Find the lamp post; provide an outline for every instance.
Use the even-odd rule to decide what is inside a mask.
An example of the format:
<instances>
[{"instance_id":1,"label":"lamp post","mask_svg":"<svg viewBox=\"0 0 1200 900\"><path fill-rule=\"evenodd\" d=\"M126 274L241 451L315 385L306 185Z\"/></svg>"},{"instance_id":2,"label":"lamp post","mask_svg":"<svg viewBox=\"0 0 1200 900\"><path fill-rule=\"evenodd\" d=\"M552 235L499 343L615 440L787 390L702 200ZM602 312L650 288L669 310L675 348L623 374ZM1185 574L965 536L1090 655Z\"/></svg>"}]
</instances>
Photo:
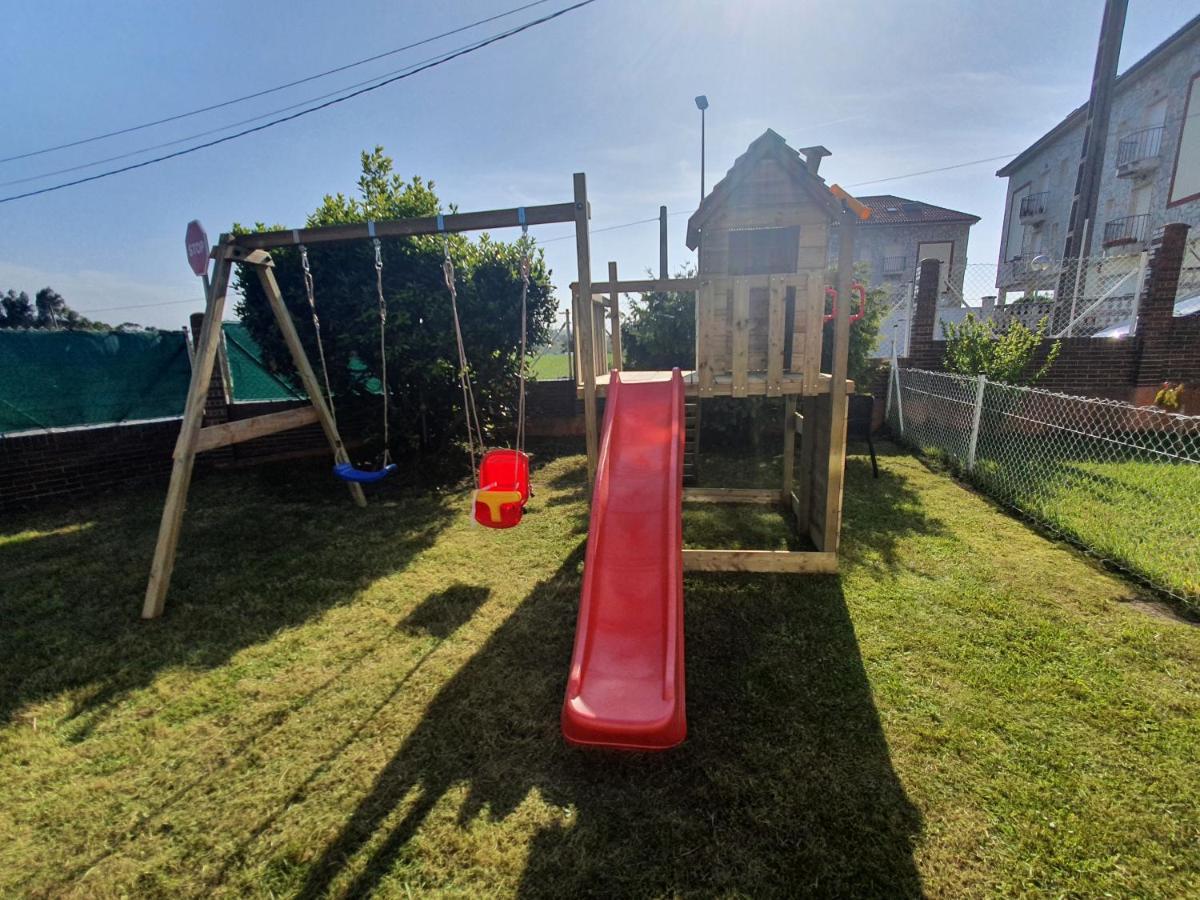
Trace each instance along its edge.
<instances>
[{"instance_id":1,"label":"lamp post","mask_svg":"<svg viewBox=\"0 0 1200 900\"><path fill-rule=\"evenodd\" d=\"M701 171L700 200L703 201L705 193L705 112L709 105L708 98L704 95L700 95L695 98L696 107L701 111Z\"/></svg>"}]
</instances>

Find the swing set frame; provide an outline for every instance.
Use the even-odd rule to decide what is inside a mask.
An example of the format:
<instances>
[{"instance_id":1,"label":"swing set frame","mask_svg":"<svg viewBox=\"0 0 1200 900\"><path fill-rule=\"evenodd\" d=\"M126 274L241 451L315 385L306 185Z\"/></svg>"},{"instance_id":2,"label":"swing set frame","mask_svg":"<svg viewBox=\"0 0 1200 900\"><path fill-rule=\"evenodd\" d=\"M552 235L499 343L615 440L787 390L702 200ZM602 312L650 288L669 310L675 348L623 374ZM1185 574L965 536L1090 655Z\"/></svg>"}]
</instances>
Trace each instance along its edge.
<instances>
[{"instance_id":1,"label":"swing set frame","mask_svg":"<svg viewBox=\"0 0 1200 900\"><path fill-rule=\"evenodd\" d=\"M585 173L574 174L574 200L556 204L300 229L222 235L210 254L214 264L202 326L198 333L191 378L178 438L173 453L173 465L142 609L143 619L155 619L163 614L176 557L196 454L319 422L337 463L350 462L334 418L275 279L270 250L299 245L370 240L374 238L433 235L559 223L574 223L580 283L590 292L589 208ZM311 405L220 425L203 427L204 406L215 365L227 292L234 265L254 268ZM585 405L589 459L595 459L596 411L594 399ZM353 502L360 507L367 504L360 484L347 484Z\"/></svg>"}]
</instances>

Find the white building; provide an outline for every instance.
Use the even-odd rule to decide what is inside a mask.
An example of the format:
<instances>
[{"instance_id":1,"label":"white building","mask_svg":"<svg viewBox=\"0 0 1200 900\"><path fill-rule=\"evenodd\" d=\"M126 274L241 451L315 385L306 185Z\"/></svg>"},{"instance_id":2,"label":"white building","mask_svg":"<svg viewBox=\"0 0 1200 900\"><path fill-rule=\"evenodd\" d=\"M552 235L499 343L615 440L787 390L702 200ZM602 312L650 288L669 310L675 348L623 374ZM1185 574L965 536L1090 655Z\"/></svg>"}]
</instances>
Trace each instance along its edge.
<instances>
[{"instance_id":1,"label":"white building","mask_svg":"<svg viewBox=\"0 0 1200 900\"><path fill-rule=\"evenodd\" d=\"M1100 289L1087 287L1092 284L1115 285L1117 274L1129 273L1117 290L1133 292L1139 256L1162 225L1173 222L1200 224L1200 19L1199 15L1116 78L1095 222L1086 223L1085 252L1090 261L1083 274L1083 295L1089 298ZM996 173L1009 181L996 286L1003 304L1006 294L1055 289L1068 222L1083 142L1086 113L1085 103Z\"/></svg>"}]
</instances>

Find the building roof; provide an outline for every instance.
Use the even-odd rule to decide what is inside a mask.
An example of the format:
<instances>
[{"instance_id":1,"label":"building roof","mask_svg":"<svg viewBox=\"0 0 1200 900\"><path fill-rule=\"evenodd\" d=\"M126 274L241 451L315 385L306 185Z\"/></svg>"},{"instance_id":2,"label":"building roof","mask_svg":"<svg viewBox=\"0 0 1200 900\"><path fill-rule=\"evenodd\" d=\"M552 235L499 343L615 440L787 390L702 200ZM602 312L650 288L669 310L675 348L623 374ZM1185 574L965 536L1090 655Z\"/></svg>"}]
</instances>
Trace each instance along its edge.
<instances>
[{"instance_id":1,"label":"building roof","mask_svg":"<svg viewBox=\"0 0 1200 900\"><path fill-rule=\"evenodd\" d=\"M943 223L963 223L974 224L980 221L980 217L963 212L901 197L894 195L858 196L856 199L871 210L870 216L862 226L883 225L897 225Z\"/></svg>"},{"instance_id":2,"label":"building roof","mask_svg":"<svg viewBox=\"0 0 1200 900\"><path fill-rule=\"evenodd\" d=\"M796 182L804 186L815 201L826 207L834 221L843 213L844 203L832 193L821 177L810 170L810 163L800 152L788 146L785 139L771 129L767 130L754 140L704 199L697 210L688 220L686 243L690 250L698 247L700 230L733 195L736 189L762 160L774 158ZM817 166L821 157L830 154L824 147L805 148L815 156Z\"/></svg>"},{"instance_id":3,"label":"building roof","mask_svg":"<svg viewBox=\"0 0 1200 900\"><path fill-rule=\"evenodd\" d=\"M1200 15L1197 15L1173 34L1114 79L1114 91L1119 90L1136 76L1165 58L1190 40L1200 38ZM1074 110L1058 124L995 173L1000 177L1008 177L1017 168L1024 164L1046 146L1077 125L1082 125L1085 119L1088 103L1086 102Z\"/></svg>"}]
</instances>

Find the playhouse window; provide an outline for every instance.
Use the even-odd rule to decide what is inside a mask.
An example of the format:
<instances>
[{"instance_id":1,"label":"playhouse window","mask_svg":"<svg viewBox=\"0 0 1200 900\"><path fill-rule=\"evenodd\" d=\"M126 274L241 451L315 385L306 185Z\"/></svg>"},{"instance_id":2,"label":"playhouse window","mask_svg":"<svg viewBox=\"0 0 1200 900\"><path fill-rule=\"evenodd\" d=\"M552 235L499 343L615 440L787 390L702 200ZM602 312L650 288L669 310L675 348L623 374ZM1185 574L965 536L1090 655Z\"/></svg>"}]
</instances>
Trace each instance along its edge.
<instances>
[{"instance_id":1,"label":"playhouse window","mask_svg":"<svg viewBox=\"0 0 1200 900\"><path fill-rule=\"evenodd\" d=\"M751 275L796 272L798 256L799 226L795 227L737 230L729 232L729 262L728 271L730 275Z\"/></svg>"}]
</instances>

